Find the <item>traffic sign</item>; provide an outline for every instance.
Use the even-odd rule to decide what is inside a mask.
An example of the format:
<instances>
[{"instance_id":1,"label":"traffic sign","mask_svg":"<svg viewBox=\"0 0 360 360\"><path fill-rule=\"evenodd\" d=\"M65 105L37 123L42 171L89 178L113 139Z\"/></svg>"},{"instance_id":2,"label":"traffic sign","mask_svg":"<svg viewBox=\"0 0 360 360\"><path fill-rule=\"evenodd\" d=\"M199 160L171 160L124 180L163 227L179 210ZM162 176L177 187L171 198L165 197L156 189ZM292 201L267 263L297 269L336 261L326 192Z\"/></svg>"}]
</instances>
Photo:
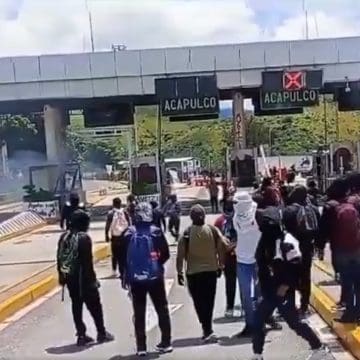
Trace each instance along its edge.
<instances>
[{"instance_id":1,"label":"traffic sign","mask_svg":"<svg viewBox=\"0 0 360 360\"><path fill-rule=\"evenodd\" d=\"M262 85L260 97L261 110L268 111L274 111L299 108L317 105L319 101L319 91L322 87L322 70L303 70L289 71L278 71L262 72Z\"/></svg>"},{"instance_id":2,"label":"traffic sign","mask_svg":"<svg viewBox=\"0 0 360 360\"><path fill-rule=\"evenodd\" d=\"M175 117L179 116L184 117L189 117L189 119L183 117L183 120L191 120L193 116L219 114L219 93L217 87L217 81L216 76L194 76L192 77L167 78L155 79L155 91L161 105L161 115L166 116Z\"/></svg>"},{"instance_id":3,"label":"traffic sign","mask_svg":"<svg viewBox=\"0 0 360 360\"><path fill-rule=\"evenodd\" d=\"M344 87L340 89L338 89L337 94L338 105L339 111L353 111L360 110L360 81L355 81L357 82L348 82L346 87L344 83Z\"/></svg>"},{"instance_id":4,"label":"traffic sign","mask_svg":"<svg viewBox=\"0 0 360 360\"><path fill-rule=\"evenodd\" d=\"M319 90L313 90L303 89L305 90L283 91L279 91L265 92L261 91L261 110L274 110L287 109L300 108L304 107L317 105L319 102Z\"/></svg>"},{"instance_id":5,"label":"traffic sign","mask_svg":"<svg viewBox=\"0 0 360 360\"><path fill-rule=\"evenodd\" d=\"M306 80L306 73L302 71L291 71L289 72L285 71L283 75L283 89L288 91L299 90L300 90L305 88Z\"/></svg>"}]
</instances>

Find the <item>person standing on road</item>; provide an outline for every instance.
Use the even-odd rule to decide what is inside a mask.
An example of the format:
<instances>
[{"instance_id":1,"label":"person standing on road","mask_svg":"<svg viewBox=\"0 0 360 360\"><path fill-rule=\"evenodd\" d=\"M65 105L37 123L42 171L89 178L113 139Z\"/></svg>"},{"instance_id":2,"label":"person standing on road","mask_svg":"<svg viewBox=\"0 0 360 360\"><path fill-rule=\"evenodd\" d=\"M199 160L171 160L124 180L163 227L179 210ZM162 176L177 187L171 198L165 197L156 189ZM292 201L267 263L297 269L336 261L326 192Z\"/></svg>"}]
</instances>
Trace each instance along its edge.
<instances>
[{"instance_id":1,"label":"person standing on road","mask_svg":"<svg viewBox=\"0 0 360 360\"><path fill-rule=\"evenodd\" d=\"M342 293L340 302L345 306L345 310L341 317L335 320L345 323L350 323L357 322L360 317L360 227L359 212L355 202L348 197L350 190L350 185L348 179L337 179L331 185L327 191L329 201L325 204L320 221L320 240L317 245L321 254L324 250L326 242L329 241L332 255L332 260L335 272L339 273Z\"/></svg>"},{"instance_id":2,"label":"person standing on road","mask_svg":"<svg viewBox=\"0 0 360 360\"><path fill-rule=\"evenodd\" d=\"M85 208L84 204L80 202L80 198L78 194L79 193L73 192L69 194L69 201L65 203L65 204L62 209L61 213L60 224L61 229L64 229L69 230L70 228L70 222L72 214L77 210L80 209L84 210Z\"/></svg>"},{"instance_id":3,"label":"person standing on road","mask_svg":"<svg viewBox=\"0 0 360 360\"><path fill-rule=\"evenodd\" d=\"M257 273L255 255L256 249L261 235L255 218L257 208L257 204L253 200L249 193L244 191L240 191L234 194L234 215L233 222L237 237L236 249L237 267L237 276L239 284L240 294L242 304L245 315L245 327L236 337L246 337L251 336L253 328L255 301L258 295L256 286L257 282Z\"/></svg>"},{"instance_id":4,"label":"person standing on road","mask_svg":"<svg viewBox=\"0 0 360 360\"><path fill-rule=\"evenodd\" d=\"M299 242L302 255L300 285L301 302L300 311L300 315L303 317L307 315L309 309L311 290L311 275L312 261L314 253L314 242L318 235L319 227L320 214L317 207L312 204L308 196L306 187L302 186L296 186L293 191L289 194L288 201L288 206L284 209L283 218L283 223L286 230L296 238Z\"/></svg>"},{"instance_id":5,"label":"person standing on road","mask_svg":"<svg viewBox=\"0 0 360 360\"><path fill-rule=\"evenodd\" d=\"M150 201L153 211L153 224L159 228L165 233L166 231L166 220L164 214L159 205L157 201Z\"/></svg>"},{"instance_id":6,"label":"person standing on road","mask_svg":"<svg viewBox=\"0 0 360 360\"><path fill-rule=\"evenodd\" d=\"M215 178L212 176L211 175L208 187L210 196L210 202L212 210L212 213L217 214L219 211L219 200L218 202L219 190L218 185Z\"/></svg>"},{"instance_id":7,"label":"person standing on road","mask_svg":"<svg viewBox=\"0 0 360 360\"><path fill-rule=\"evenodd\" d=\"M226 296L226 306L225 317L229 318L233 317L234 312L235 298L236 292L237 270L237 266L236 255L235 251L231 251L225 254L224 269L225 280ZM218 228L221 232L231 243L236 244L237 238L236 232L234 228L233 222L234 210L233 202L232 198L228 197L224 204L224 210L223 214L219 216L216 220L214 225Z\"/></svg>"},{"instance_id":8,"label":"person standing on road","mask_svg":"<svg viewBox=\"0 0 360 360\"><path fill-rule=\"evenodd\" d=\"M123 278L123 269L119 266L123 262L121 258L127 255L123 248L123 235L125 231L129 226L130 220L127 213L121 207L122 203L120 198L113 198L113 209L108 212L105 228L105 236L106 242L112 241L111 242L112 264L113 276L117 276L116 271L118 267L119 273L121 278Z\"/></svg>"},{"instance_id":9,"label":"person standing on road","mask_svg":"<svg viewBox=\"0 0 360 360\"><path fill-rule=\"evenodd\" d=\"M298 242L291 234L287 234L281 243L278 251L272 263L271 276L268 280L268 287L270 290L266 296L262 297L255 311L252 342L254 355L252 360L263 360L263 353L266 333L265 328L266 321L276 308L289 326L298 335L308 342L313 352L311 356L315 355L317 359L325 359L328 351L322 344L319 338L307 323L301 320L292 299L300 277L301 267L301 255Z\"/></svg>"},{"instance_id":10,"label":"person standing on road","mask_svg":"<svg viewBox=\"0 0 360 360\"><path fill-rule=\"evenodd\" d=\"M183 272L185 260L186 264L186 275L189 291L192 298L197 315L202 328L203 333L202 340L208 342L215 339L212 324L214 305L216 292L217 278L221 276L221 269L223 268L224 246L227 243L218 230L213 226L205 224L205 209L200 205L194 205L190 211L190 217L192 221L192 225L186 230L180 239L178 246L176 265L178 276L178 282L180 286L184 286L185 280Z\"/></svg>"},{"instance_id":11,"label":"person standing on road","mask_svg":"<svg viewBox=\"0 0 360 360\"><path fill-rule=\"evenodd\" d=\"M71 217L70 230L61 235L58 245L57 256L57 267L60 285L67 286L71 300L73 317L77 333L77 346L83 346L94 341L91 337L86 334L86 327L83 321L82 311L84 302L88 309L95 323L97 331L97 341L100 343L112 341L114 337L106 331L104 323L103 314L99 291L100 284L97 280L93 265L92 245L92 241L87 232L89 228L90 219L87 213L81 210L76 210Z\"/></svg>"},{"instance_id":12,"label":"person standing on road","mask_svg":"<svg viewBox=\"0 0 360 360\"><path fill-rule=\"evenodd\" d=\"M171 234L175 239L176 243L178 241L179 237L180 226L181 208L180 204L177 199L177 194L173 194L169 196L169 199L164 209L164 213L169 219L168 228Z\"/></svg>"},{"instance_id":13,"label":"person standing on road","mask_svg":"<svg viewBox=\"0 0 360 360\"><path fill-rule=\"evenodd\" d=\"M127 201L126 212L130 221L130 225L133 225L134 221L135 211L135 209L137 202L135 195L131 194L130 193L127 197Z\"/></svg>"},{"instance_id":14,"label":"person standing on road","mask_svg":"<svg viewBox=\"0 0 360 360\"><path fill-rule=\"evenodd\" d=\"M152 212L152 208L150 204L143 202L136 206L134 216L134 226L132 226L124 233L125 244L127 251L127 258L124 264L126 277L123 286L130 291L133 306L136 343L138 356L147 356L146 331L145 323L146 317L146 303L147 295L149 294L158 316L160 329L162 335L161 342L156 346L156 350L161 353L167 353L172 352L171 339L171 325L167 299L166 295L164 275L164 265L170 256L168 245L163 233L160 229L152 224L153 219Z\"/></svg>"}]
</instances>

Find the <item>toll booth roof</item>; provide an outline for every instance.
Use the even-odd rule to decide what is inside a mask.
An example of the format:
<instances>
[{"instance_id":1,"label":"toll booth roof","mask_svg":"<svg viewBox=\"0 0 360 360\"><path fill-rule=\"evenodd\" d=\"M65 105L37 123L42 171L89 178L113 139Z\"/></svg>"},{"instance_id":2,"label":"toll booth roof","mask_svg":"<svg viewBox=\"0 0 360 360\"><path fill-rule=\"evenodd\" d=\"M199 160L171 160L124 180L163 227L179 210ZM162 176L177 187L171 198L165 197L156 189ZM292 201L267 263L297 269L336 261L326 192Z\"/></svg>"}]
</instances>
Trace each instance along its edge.
<instances>
[{"instance_id":1,"label":"toll booth roof","mask_svg":"<svg viewBox=\"0 0 360 360\"><path fill-rule=\"evenodd\" d=\"M194 159L193 157L184 157L180 158L169 158L164 160L166 164L167 163L180 162L185 162L190 161Z\"/></svg>"}]
</instances>

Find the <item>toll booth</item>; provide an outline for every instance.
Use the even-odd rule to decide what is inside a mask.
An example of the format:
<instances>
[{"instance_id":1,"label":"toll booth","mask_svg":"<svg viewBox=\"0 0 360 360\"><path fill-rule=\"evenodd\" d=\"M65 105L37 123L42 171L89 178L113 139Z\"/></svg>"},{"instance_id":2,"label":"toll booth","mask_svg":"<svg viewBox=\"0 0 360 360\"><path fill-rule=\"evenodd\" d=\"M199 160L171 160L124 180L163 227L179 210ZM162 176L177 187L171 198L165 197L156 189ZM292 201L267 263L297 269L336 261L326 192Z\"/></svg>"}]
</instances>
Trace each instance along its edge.
<instances>
[{"instance_id":1,"label":"toll booth","mask_svg":"<svg viewBox=\"0 0 360 360\"><path fill-rule=\"evenodd\" d=\"M160 203L161 201L161 195L162 191L161 186L161 178L160 173L159 162L157 156L136 156L131 159L130 164L130 191L135 195L136 195L139 201L149 201L154 200Z\"/></svg>"},{"instance_id":2,"label":"toll booth","mask_svg":"<svg viewBox=\"0 0 360 360\"><path fill-rule=\"evenodd\" d=\"M239 187L251 187L257 178L258 174L257 149L256 148L252 149L245 149L233 150L230 155L230 169L231 177L236 185Z\"/></svg>"},{"instance_id":3,"label":"toll booth","mask_svg":"<svg viewBox=\"0 0 360 360\"><path fill-rule=\"evenodd\" d=\"M57 165L51 165L33 166L29 168L29 185L24 186L24 190L28 193L23 198L26 209L30 209L47 219L58 219L59 213L71 192L78 192L81 202L86 202L86 195L83 189L82 176L81 169L79 163L71 162L63 166Z\"/></svg>"},{"instance_id":4,"label":"toll booth","mask_svg":"<svg viewBox=\"0 0 360 360\"><path fill-rule=\"evenodd\" d=\"M187 182L191 177L199 175L201 169L200 166L200 161L192 157L184 157L180 158L169 158L164 160L166 166L166 170L167 174L174 181L177 175L178 180L182 183Z\"/></svg>"},{"instance_id":5,"label":"toll booth","mask_svg":"<svg viewBox=\"0 0 360 360\"><path fill-rule=\"evenodd\" d=\"M332 143L329 148L330 154L330 172L331 176L338 176L343 175L349 172L359 169L359 145L351 142L344 143Z\"/></svg>"}]
</instances>

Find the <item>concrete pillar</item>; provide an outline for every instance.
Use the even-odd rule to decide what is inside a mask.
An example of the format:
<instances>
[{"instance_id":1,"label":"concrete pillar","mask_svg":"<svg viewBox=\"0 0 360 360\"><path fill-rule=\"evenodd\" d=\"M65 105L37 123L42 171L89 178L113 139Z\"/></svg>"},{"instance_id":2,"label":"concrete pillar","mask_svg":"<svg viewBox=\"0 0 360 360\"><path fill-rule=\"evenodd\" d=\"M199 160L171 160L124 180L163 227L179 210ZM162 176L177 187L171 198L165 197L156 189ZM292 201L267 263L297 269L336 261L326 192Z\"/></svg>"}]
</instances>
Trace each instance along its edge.
<instances>
[{"instance_id":1,"label":"concrete pillar","mask_svg":"<svg viewBox=\"0 0 360 360\"><path fill-rule=\"evenodd\" d=\"M66 124L65 117L65 113L64 109L56 107L49 105L44 105L44 125L45 133L46 149L47 159L50 163L57 164L62 163L65 159L65 130Z\"/></svg>"},{"instance_id":2,"label":"concrete pillar","mask_svg":"<svg viewBox=\"0 0 360 360\"><path fill-rule=\"evenodd\" d=\"M240 92L236 92L233 97L233 110L234 132L234 147L235 151L242 149L246 149L246 126L245 119L244 100L243 96Z\"/></svg>"}]
</instances>

